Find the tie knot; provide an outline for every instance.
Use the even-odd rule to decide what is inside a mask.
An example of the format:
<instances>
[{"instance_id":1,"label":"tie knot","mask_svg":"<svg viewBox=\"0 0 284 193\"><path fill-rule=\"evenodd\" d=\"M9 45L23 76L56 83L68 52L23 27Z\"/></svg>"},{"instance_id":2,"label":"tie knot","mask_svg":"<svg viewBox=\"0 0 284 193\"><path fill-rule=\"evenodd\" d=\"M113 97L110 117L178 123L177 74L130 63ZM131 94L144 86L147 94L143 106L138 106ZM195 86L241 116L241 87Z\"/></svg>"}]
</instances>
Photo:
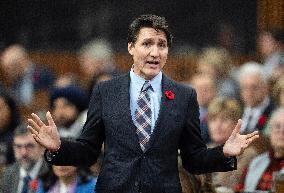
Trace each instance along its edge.
<instances>
[{"instance_id":1,"label":"tie knot","mask_svg":"<svg viewBox=\"0 0 284 193\"><path fill-rule=\"evenodd\" d=\"M26 175L23 180L26 182L30 181L31 179L32 178L28 175Z\"/></svg>"},{"instance_id":2,"label":"tie knot","mask_svg":"<svg viewBox=\"0 0 284 193\"><path fill-rule=\"evenodd\" d=\"M147 92L148 89L152 88L150 82L151 81L145 81L145 83L143 84L141 92Z\"/></svg>"}]
</instances>

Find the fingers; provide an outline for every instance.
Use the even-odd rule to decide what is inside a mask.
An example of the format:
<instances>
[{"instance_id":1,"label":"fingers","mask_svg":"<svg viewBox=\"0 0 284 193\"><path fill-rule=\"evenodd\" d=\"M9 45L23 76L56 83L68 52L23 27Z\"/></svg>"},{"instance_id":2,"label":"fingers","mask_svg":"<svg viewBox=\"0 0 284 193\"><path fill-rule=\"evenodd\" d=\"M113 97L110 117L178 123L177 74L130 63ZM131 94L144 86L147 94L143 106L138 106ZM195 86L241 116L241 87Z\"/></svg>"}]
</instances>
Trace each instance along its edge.
<instances>
[{"instance_id":1,"label":"fingers","mask_svg":"<svg viewBox=\"0 0 284 193\"><path fill-rule=\"evenodd\" d=\"M255 131L246 135L246 139L252 138L253 137L257 135L258 135L258 131Z\"/></svg>"},{"instance_id":2,"label":"fingers","mask_svg":"<svg viewBox=\"0 0 284 193\"><path fill-rule=\"evenodd\" d=\"M28 128L32 135L36 135L37 136L38 135L38 131L37 131L32 127L29 125L26 127Z\"/></svg>"},{"instance_id":3,"label":"fingers","mask_svg":"<svg viewBox=\"0 0 284 193\"><path fill-rule=\"evenodd\" d=\"M45 125L41 120L36 114L32 113L31 115L39 127L41 127Z\"/></svg>"},{"instance_id":4,"label":"fingers","mask_svg":"<svg viewBox=\"0 0 284 193\"><path fill-rule=\"evenodd\" d=\"M32 137L36 140L35 141L41 145L42 146L43 146L41 141L39 137L37 135L33 134L32 133Z\"/></svg>"},{"instance_id":5,"label":"fingers","mask_svg":"<svg viewBox=\"0 0 284 193\"><path fill-rule=\"evenodd\" d=\"M39 132L40 130L40 126L32 119L28 119L28 121L29 127L28 125L29 130L31 127L35 132Z\"/></svg>"},{"instance_id":6,"label":"fingers","mask_svg":"<svg viewBox=\"0 0 284 193\"><path fill-rule=\"evenodd\" d=\"M240 129L242 125L242 121L243 120L239 119L237 124L234 129L232 133L234 135L238 133L240 133Z\"/></svg>"},{"instance_id":7,"label":"fingers","mask_svg":"<svg viewBox=\"0 0 284 193\"><path fill-rule=\"evenodd\" d=\"M55 127L56 126L50 112L49 111L46 113L46 117L48 121L49 125L50 126Z\"/></svg>"}]
</instances>

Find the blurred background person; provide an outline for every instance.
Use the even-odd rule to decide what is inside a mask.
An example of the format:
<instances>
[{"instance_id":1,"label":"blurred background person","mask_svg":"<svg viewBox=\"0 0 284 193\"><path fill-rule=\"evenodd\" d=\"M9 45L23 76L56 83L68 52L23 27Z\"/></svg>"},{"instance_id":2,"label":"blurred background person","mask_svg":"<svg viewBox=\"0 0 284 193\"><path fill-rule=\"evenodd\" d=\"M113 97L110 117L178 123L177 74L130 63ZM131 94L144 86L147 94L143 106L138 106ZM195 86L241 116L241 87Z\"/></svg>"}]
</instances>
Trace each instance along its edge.
<instances>
[{"instance_id":1,"label":"blurred background person","mask_svg":"<svg viewBox=\"0 0 284 193\"><path fill-rule=\"evenodd\" d=\"M95 190L96 179L91 175L91 171L87 168L70 166L57 166L53 165L48 171L39 178L39 185L37 189L36 193L88 193L90 192L95 193L94 188Z\"/></svg>"},{"instance_id":2,"label":"blurred background person","mask_svg":"<svg viewBox=\"0 0 284 193\"><path fill-rule=\"evenodd\" d=\"M233 69L231 57L229 53L226 49L218 47L210 47L203 49L203 50L198 58L197 63L197 74L204 74L212 77L216 80L217 90L217 95L220 96L225 96L237 99L239 99L239 87L237 81L235 81L232 77Z\"/></svg>"},{"instance_id":3,"label":"blurred background person","mask_svg":"<svg viewBox=\"0 0 284 193\"><path fill-rule=\"evenodd\" d=\"M0 193L27 193L30 189L30 182L38 177L38 175L46 171L47 169L47 164L43 159L43 155L44 149L38 144L37 144L28 130L26 125L22 124L15 129L14 134L13 142L13 146L16 162L9 166L5 168L4 172L0 179Z\"/></svg>"},{"instance_id":4,"label":"blurred background person","mask_svg":"<svg viewBox=\"0 0 284 193\"><path fill-rule=\"evenodd\" d=\"M13 44L5 49L2 54L1 59L1 65L4 72L8 87L15 95L20 102L25 105L29 105L32 103L33 99L34 92L40 90L49 90L53 84L54 78L53 73L45 68L41 65L34 64L30 59L26 50L22 45L18 44Z\"/></svg>"},{"instance_id":5,"label":"blurred background person","mask_svg":"<svg viewBox=\"0 0 284 193\"><path fill-rule=\"evenodd\" d=\"M270 28L272 29L262 30L258 36L257 42L260 54L262 58L265 72L268 78L271 80L277 79L279 75L279 71L283 71L282 70L284 66L284 52L283 48L284 40L284 31L278 28Z\"/></svg>"},{"instance_id":6,"label":"blurred background person","mask_svg":"<svg viewBox=\"0 0 284 193\"><path fill-rule=\"evenodd\" d=\"M257 130L261 131L265 126L270 115L272 111L275 107L275 103L271 98L268 92L268 81L262 66L260 64L253 62L249 62L244 64L240 69L239 79L240 87L241 99L243 103L244 109L242 117L243 123L241 129L241 133L248 133L252 131Z\"/></svg>"},{"instance_id":7,"label":"blurred background person","mask_svg":"<svg viewBox=\"0 0 284 193\"><path fill-rule=\"evenodd\" d=\"M210 142L210 138L208 132L208 127L207 123L208 115L208 106L209 104L214 98L217 94L217 90L215 80L211 76L203 74L195 74L190 80L189 82L196 91L197 95L197 100L199 105L200 117L200 121L201 135L206 144Z\"/></svg>"},{"instance_id":8,"label":"blurred background person","mask_svg":"<svg viewBox=\"0 0 284 193\"><path fill-rule=\"evenodd\" d=\"M5 165L10 164L15 161L14 157L13 146L12 147L13 141L13 136L15 128L18 126L21 120L17 105L14 99L7 92L1 91L0 92L0 175L1 173L1 168L7 166Z\"/></svg>"},{"instance_id":9,"label":"blurred background person","mask_svg":"<svg viewBox=\"0 0 284 193\"><path fill-rule=\"evenodd\" d=\"M233 130L232 126L233 126L236 121L241 117L241 107L237 100L224 97L217 97L209 104L208 111L208 120L209 132L211 140L211 144L207 145L210 147L214 147L223 144L227 141L231 134ZM245 150L242 155L237 157L237 166L238 164L237 170L232 171L224 173L225 172L218 172L212 173L212 184L217 192L221 192L226 190L226 192L233 192L233 187L239 180L241 176L243 171L247 166L252 159L258 154L254 146L251 146Z\"/></svg>"},{"instance_id":10,"label":"blurred background person","mask_svg":"<svg viewBox=\"0 0 284 193\"><path fill-rule=\"evenodd\" d=\"M59 88L71 86L79 86L79 79L78 74L73 73L69 72L71 73L65 73L58 76L57 77L54 83L54 86L55 88Z\"/></svg>"},{"instance_id":11,"label":"blurred background person","mask_svg":"<svg viewBox=\"0 0 284 193\"><path fill-rule=\"evenodd\" d=\"M239 184L235 185L235 191L240 192L244 191L245 192L268 191L270 191L272 187L273 173L279 171L284 168L284 108L280 108L276 109L273 113L271 117L270 132L270 140L271 149L268 151L258 156L251 161L248 168L244 171L243 176Z\"/></svg>"},{"instance_id":12,"label":"blurred background person","mask_svg":"<svg viewBox=\"0 0 284 193\"><path fill-rule=\"evenodd\" d=\"M77 86L66 86L68 87L56 88L51 92L50 99L51 114L53 115L55 123L58 125L58 130L61 137L76 137L80 134L87 117L88 97L85 91L81 88Z\"/></svg>"},{"instance_id":13,"label":"blurred background person","mask_svg":"<svg viewBox=\"0 0 284 193\"><path fill-rule=\"evenodd\" d=\"M280 77L278 81L277 81L273 91L274 96L276 101L279 106L284 108L284 75Z\"/></svg>"},{"instance_id":14,"label":"blurred background person","mask_svg":"<svg viewBox=\"0 0 284 193\"><path fill-rule=\"evenodd\" d=\"M118 73L113 57L113 52L110 43L104 39L99 38L91 41L82 47L79 53L79 56L80 68L83 75L83 86L90 94L92 90L97 77L98 76L102 74L113 76L117 75Z\"/></svg>"}]
</instances>

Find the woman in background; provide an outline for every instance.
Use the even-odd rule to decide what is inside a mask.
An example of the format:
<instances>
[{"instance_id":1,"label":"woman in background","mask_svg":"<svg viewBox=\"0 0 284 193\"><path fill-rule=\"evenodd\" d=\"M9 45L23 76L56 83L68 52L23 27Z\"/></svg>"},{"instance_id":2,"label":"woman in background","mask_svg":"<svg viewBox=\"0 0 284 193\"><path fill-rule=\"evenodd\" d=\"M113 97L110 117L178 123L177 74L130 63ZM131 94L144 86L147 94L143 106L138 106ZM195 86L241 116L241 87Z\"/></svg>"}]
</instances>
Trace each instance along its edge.
<instances>
[{"instance_id":1,"label":"woman in background","mask_svg":"<svg viewBox=\"0 0 284 193\"><path fill-rule=\"evenodd\" d=\"M231 99L226 97L217 97L209 104L208 111L208 119L209 133L212 143L207 146L212 147L223 144L227 141L233 131L232 127L237 120L241 117L241 109L239 103L235 99ZM251 146L245 150L243 154L237 157L237 163L238 167L237 170L232 171L224 173L225 172L218 172L212 173L212 184L215 188L216 192L233 192L233 187L239 180L241 176L243 171L247 166L252 159L258 154L254 146Z\"/></svg>"},{"instance_id":2,"label":"woman in background","mask_svg":"<svg viewBox=\"0 0 284 193\"><path fill-rule=\"evenodd\" d=\"M90 171L89 168L82 168L71 166L54 166L54 165L50 167L52 167L47 173L40 177L39 184L36 193L81 193L94 192L96 181L96 179L92 176Z\"/></svg>"}]
</instances>

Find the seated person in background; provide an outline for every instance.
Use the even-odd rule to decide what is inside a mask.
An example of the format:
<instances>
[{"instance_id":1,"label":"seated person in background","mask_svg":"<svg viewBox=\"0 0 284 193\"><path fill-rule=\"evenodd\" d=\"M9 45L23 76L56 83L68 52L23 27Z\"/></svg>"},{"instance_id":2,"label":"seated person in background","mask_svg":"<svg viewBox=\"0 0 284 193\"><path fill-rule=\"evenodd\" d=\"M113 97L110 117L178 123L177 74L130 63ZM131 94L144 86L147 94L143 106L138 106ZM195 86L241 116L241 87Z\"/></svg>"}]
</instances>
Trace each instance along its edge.
<instances>
[{"instance_id":1,"label":"seated person in background","mask_svg":"<svg viewBox=\"0 0 284 193\"><path fill-rule=\"evenodd\" d=\"M282 47L284 43L284 31L280 29L276 28L273 29L269 29L261 31L261 32L258 36L257 42L258 44L258 48L262 58L266 74L269 79L273 79L277 77L274 76L278 74L278 71L282 69L284 65L284 53Z\"/></svg>"},{"instance_id":2,"label":"seated person in background","mask_svg":"<svg viewBox=\"0 0 284 193\"><path fill-rule=\"evenodd\" d=\"M58 130L61 137L76 137L80 134L87 117L88 98L86 93L82 88L75 86L67 86L69 87L55 88L51 93L50 100L51 112L54 117L54 121L58 126Z\"/></svg>"},{"instance_id":3,"label":"seated person in background","mask_svg":"<svg viewBox=\"0 0 284 193\"><path fill-rule=\"evenodd\" d=\"M209 104L208 111L208 119L209 133L212 143L207 146L214 147L218 145L224 144L228 139L233 131L232 127L241 115L241 109L239 104L236 100L224 97L217 97ZM257 156L257 151L252 145L244 151L242 155L237 156L237 166L238 164L237 170L226 172L227 173L222 172L218 172L212 173L212 183L218 193L222 188L222 190L227 189L228 192L233 191L233 185L236 184L241 176L244 169L255 156Z\"/></svg>"},{"instance_id":4,"label":"seated person in background","mask_svg":"<svg viewBox=\"0 0 284 193\"><path fill-rule=\"evenodd\" d=\"M39 185L37 189L36 193L88 193L90 192L95 193L94 189L95 189L96 180L93 176L92 178L89 168L85 168L70 166L50 166L53 167L49 169L46 173L39 177Z\"/></svg>"},{"instance_id":5,"label":"seated person in background","mask_svg":"<svg viewBox=\"0 0 284 193\"><path fill-rule=\"evenodd\" d=\"M57 88L59 88L71 86L80 86L78 85L79 79L78 75L70 72L71 73L67 73L60 75L59 74L54 83L54 87Z\"/></svg>"},{"instance_id":6,"label":"seated person in background","mask_svg":"<svg viewBox=\"0 0 284 193\"><path fill-rule=\"evenodd\" d=\"M20 116L17 105L13 98L6 92L2 91L0 91L0 174L1 172L1 168L6 166L4 165L9 164L10 164L14 162L15 161L13 149L12 144L13 146L13 133L16 127L19 125L20 121Z\"/></svg>"},{"instance_id":7,"label":"seated person in background","mask_svg":"<svg viewBox=\"0 0 284 193\"><path fill-rule=\"evenodd\" d=\"M100 38L93 40L89 42L80 49L78 57L79 58L80 66L81 71L83 75L83 85L82 85L86 90L87 91L92 91L92 87L93 88L97 78L99 76L102 74L108 74L110 77L115 76L119 74L116 68L113 57L115 57L114 56L111 45L107 40Z\"/></svg>"},{"instance_id":8,"label":"seated person in background","mask_svg":"<svg viewBox=\"0 0 284 193\"><path fill-rule=\"evenodd\" d=\"M217 89L217 95L220 96L224 96L239 99L239 87L237 82L232 76L232 68L233 70L231 57L229 53L226 49L219 47L210 47L204 49L198 58L197 63L197 72L198 74L202 74L213 77L216 81Z\"/></svg>"},{"instance_id":9,"label":"seated person in background","mask_svg":"<svg viewBox=\"0 0 284 193\"><path fill-rule=\"evenodd\" d=\"M268 81L262 66L260 64L253 62L249 62L244 64L240 69L239 78L241 95L241 99L244 105L244 111L242 117L243 123L241 129L241 133L248 133L257 130L262 131L266 124L269 117L271 113L275 107L274 101L270 98L268 90Z\"/></svg>"},{"instance_id":10,"label":"seated person in background","mask_svg":"<svg viewBox=\"0 0 284 193\"><path fill-rule=\"evenodd\" d=\"M23 105L28 105L32 104L33 100L34 92L40 90L48 90L52 87L54 79L54 75L47 69L41 65L37 65L32 62L29 57L27 52L23 46L18 44L16 44L8 47L4 50L1 59L2 68L5 74L6 82L7 80L8 87L11 91Z\"/></svg>"},{"instance_id":11,"label":"seated person in background","mask_svg":"<svg viewBox=\"0 0 284 193\"><path fill-rule=\"evenodd\" d=\"M209 104L214 98L217 94L216 85L215 79L207 75L203 74L195 74L190 80L188 83L190 83L192 87L196 90L197 95L197 99L199 106L200 119L200 123L201 135L205 143L209 143L210 141L210 137L208 133L208 106Z\"/></svg>"},{"instance_id":12,"label":"seated person in background","mask_svg":"<svg viewBox=\"0 0 284 193\"><path fill-rule=\"evenodd\" d=\"M239 184L235 185L235 191L238 192L244 191L247 192L256 192L257 190L266 191L270 191L272 187L272 179L273 173L279 171L284 168L284 108L282 107L274 111L271 117L270 123L270 141L271 149L268 151L258 156L252 160L248 168L244 172Z\"/></svg>"},{"instance_id":13,"label":"seated person in background","mask_svg":"<svg viewBox=\"0 0 284 193\"><path fill-rule=\"evenodd\" d=\"M0 179L0 193L27 193L30 189L30 182L38 177L42 173L43 173L48 169L46 163L43 158L44 149L38 144L37 144L28 130L26 125L22 124L16 128L14 132L13 145L16 161L15 163L6 167Z\"/></svg>"}]
</instances>

